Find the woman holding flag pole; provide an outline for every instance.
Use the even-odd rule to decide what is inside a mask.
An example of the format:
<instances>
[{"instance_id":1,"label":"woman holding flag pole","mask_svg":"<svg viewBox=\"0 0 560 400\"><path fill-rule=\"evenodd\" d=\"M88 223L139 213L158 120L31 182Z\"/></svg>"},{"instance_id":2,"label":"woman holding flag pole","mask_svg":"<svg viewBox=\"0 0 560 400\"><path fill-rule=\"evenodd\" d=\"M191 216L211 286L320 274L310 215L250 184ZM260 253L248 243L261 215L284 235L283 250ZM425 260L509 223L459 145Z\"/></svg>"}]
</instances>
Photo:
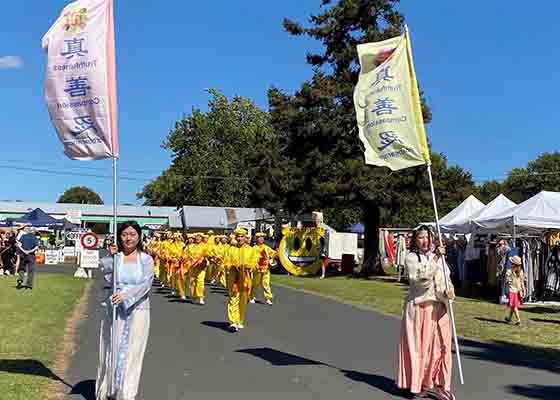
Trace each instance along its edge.
<instances>
[{"instance_id":1,"label":"woman holding flag pole","mask_svg":"<svg viewBox=\"0 0 560 400\"><path fill-rule=\"evenodd\" d=\"M427 167L439 242L441 238L436 200L432 176L430 155L424 125L419 92L415 74L408 27L403 35L380 42L359 44L357 50L361 68L358 83L354 92L354 100L359 136L364 146L366 164L387 167L394 171L423 165ZM443 400L450 400L455 398L450 389L451 379L451 342L454 338L460 382L464 382L452 303L454 294L444 256L446 251L439 246L435 253L431 254L432 234L428 228L422 227L415 233L414 244L417 250L406 258L412 284L404 306L399 353L399 369L397 379L398 386L420 395L424 389L432 389L431 395Z\"/></svg>"}]
</instances>

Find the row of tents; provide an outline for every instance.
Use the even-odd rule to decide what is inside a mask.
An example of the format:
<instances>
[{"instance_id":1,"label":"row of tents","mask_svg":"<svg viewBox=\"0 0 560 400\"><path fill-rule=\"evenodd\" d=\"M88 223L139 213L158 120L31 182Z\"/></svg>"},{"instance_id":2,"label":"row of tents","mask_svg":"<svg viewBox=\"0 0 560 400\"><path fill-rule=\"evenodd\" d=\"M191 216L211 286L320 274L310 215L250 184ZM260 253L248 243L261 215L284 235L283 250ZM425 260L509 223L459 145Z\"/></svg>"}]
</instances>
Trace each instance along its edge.
<instances>
[{"instance_id":1,"label":"row of tents","mask_svg":"<svg viewBox=\"0 0 560 400\"><path fill-rule=\"evenodd\" d=\"M502 194L486 205L472 195L439 221L442 231L449 233L471 234L476 233L491 233L515 235L520 234L530 234L541 233L548 230L560 230L560 192L543 191L518 205Z\"/></svg>"}]
</instances>

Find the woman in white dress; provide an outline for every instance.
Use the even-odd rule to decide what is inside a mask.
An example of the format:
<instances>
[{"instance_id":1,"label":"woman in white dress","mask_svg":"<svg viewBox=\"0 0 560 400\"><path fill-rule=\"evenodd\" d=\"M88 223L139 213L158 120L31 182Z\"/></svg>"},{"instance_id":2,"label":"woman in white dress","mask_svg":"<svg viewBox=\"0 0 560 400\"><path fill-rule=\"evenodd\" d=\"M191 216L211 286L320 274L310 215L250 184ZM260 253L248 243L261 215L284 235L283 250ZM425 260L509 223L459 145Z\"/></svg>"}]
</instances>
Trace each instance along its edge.
<instances>
[{"instance_id":1,"label":"woman in white dress","mask_svg":"<svg viewBox=\"0 0 560 400\"><path fill-rule=\"evenodd\" d=\"M114 245L110 247L111 256L103 258L100 262L107 287L104 317L101 323L100 340L100 354L96 386L96 396L98 400L114 399L119 400L132 400L136 399L150 327L150 303L149 296L154 276L154 263L152 257L143 251L140 226L135 222L125 222L119 228L117 234L118 247ZM113 376L111 376L111 328L113 324L116 331L116 336ZM113 279L113 265L116 265L116 293L112 295ZM116 305L117 318L114 322L111 304ZM110 388L112 380L112 391Z\"/></svg>"}]
</instances>

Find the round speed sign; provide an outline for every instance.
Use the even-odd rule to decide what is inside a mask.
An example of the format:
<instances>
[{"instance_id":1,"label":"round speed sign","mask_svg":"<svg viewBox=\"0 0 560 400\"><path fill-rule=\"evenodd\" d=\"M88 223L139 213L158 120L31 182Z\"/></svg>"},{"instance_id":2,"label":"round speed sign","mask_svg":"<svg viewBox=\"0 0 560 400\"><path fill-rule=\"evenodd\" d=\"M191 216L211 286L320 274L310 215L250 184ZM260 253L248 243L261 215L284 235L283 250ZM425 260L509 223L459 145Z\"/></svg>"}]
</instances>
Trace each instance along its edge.
<instances>
[{"instance_id":1,"label":"round speed sign","mask_svg":"<svg viewBox=\"0 0 560 400\"><path fill-rule=\"evenodd\" d=\"M92 250L96 249L98 245L99 241L99 240L96 234L92 232L89 232L83 235L82 235L80 240L81 244L85 249Z\"/></svg>"}]
</instances>

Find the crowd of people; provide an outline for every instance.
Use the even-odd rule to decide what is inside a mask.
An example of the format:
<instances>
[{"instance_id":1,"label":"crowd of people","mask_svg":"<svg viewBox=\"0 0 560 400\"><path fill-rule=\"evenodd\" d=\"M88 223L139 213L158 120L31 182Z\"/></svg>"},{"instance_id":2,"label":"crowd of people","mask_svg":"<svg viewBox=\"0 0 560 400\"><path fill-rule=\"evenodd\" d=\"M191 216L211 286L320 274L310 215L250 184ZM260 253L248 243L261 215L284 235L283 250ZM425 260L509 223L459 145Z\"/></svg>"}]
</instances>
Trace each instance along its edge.
<instances>
[{"instance_id":1,"label":"crowd of people","mask_svg":"<svg viewBox=\"0 0 560 400\"><path fill-rule=\"evenodd\" d=\"M231 331L237 331L244 328L246 304L255 303L258 289L263 288L265 304L272 305L273 299L270 283L270 265L276 257L276 252L265 243L266 234L260 232L255 235L255 244L251 247L247 231L240 227L231 235L215 235L213 231L184 234L179 232L158 234L146 244L146 250L154 258L155 274L162 287L170 288L172 295L186 301L201 305L205 304L206 283L218 284L228 290L228 315Z\"/></svg>"},{"instance_id":2,"label":"crowd of people","mask_svg":"<svg viewBox=\"0 0 560 400\"><path fill-rule=\"evenodd\" d=\"M36 261L35 257L40 245L40 240L37 236L38 234L32 227L21 227L17 232L6 232L0 234L0 276L17 275L17 288L32 289L34 280L34 273Z\"/></svg>"}]
</instances>

